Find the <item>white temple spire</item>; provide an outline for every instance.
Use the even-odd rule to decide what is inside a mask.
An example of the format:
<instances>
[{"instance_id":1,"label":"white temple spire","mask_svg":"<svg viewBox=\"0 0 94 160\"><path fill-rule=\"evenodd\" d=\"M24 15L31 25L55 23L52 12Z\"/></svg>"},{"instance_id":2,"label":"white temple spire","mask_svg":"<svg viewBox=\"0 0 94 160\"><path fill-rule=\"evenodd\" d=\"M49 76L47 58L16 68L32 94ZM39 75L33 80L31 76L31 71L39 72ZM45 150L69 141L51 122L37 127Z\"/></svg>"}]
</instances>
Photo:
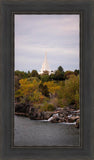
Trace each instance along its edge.
<instances>
[{"instance_id":1,"label":"white temple spire","mask_svg":"<svg viewBox=\"0 0 94 160\"><path fill-rule=\"evenodd\" d=\"M44 71L48 71L49 75L51 72L47 59L47 52L45 52L45 56L44 61L42 65L42 67L40 73L41 74L45 73L44 72Z\"/></svg>"}]
</instances>

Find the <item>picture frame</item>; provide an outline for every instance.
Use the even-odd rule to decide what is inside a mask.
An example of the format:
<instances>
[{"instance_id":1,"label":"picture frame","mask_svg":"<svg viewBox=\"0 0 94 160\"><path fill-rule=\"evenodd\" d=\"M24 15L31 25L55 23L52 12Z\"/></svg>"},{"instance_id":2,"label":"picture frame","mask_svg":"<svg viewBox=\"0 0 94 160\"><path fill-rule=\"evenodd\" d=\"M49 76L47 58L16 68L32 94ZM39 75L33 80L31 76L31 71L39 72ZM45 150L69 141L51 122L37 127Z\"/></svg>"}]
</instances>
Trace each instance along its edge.
<instances>
[{"instance_id":1,"label":"picture frame","mask_svg":"<svg viewBox=\"0 0 94 160\"><path fill-rule=\"evenodd\" d=\"M11 1L6 0L1 2L1 14L0 18L1 26L0 30L1 52L1 60L0 64L1 68L1 102L0 113L1 123L0 130L1 130L0 134L1 142L0 147L1 151L1 159L29 159L33 160L33 159L37 160L42 159L46 160L61 159L76 159L76 160L80 159L84 160L89 159L93 160L94 156L93 150L94 148L94 143L93 139L94 127L93 123L94 117L93 101L94 97L93 98L94 93L93 88L93 70L94 66L93 57L93 48L94 50L93 43L94 39L93 38L94 23L93 17L94 13L93 9L94 1L81 1L75 0L71 1L57 0L59 1L48 0L44 0L46 1L41 0L37 1L38 0L19 1L15 0L15 1L11 0ZM65 13L67 14L72 13L79 13L80 15L80 54L80 98L81 120L80 124L81 132L80 136L81 140L81 145L77 147L30 147L24 148L26 147L21 147L15 148L12 143L13 135L12 128L13 130L14 96L14 39L14 25L13 16L15 13L36 14L60 14Z\"/></svg>"}]
</instances>

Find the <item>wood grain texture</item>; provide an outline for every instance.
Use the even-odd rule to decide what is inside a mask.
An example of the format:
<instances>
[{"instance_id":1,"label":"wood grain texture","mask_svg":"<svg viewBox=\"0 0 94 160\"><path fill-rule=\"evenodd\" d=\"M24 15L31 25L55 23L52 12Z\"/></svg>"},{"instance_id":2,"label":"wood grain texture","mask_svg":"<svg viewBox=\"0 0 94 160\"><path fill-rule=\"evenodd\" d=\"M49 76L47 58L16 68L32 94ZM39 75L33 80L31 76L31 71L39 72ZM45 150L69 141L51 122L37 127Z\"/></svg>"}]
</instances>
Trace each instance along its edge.
<instances>
[{"instance_id":1,"label":"wood grain texture","mask_svg":"<svg viewBox=\"0 0 94 160\"><path fill-rule=\"evenodd\" d=\"M0 146L1 152L1 159L3 160L11 159L15 160L16 159L21 160L19 159L25 160L29 159L34 160L58 160L89 160L93 160L94 158L94 123L93 125L94 119L94 73L94 16L94 0L88 1L90 0L32 0L4 0L0 2L0 21L1 25L0 26L0 46L1 50L0 59L0 71L1 76L0 80L1 84L1 91L0 96L1 100L0 115L1 122L0 129L0 134L1 142ZM13 114L14 110L13 108L14 102L13 104L14 98L14 48L13 19L13 13L17 13L34 14L32 13L41 14L64 14L62 13L70 14L79 13L81 16L81 30L80 35L81 39L80 46L81 46L80 51L80 96L81 118L81 147L66 147L68 148L60 147L32 147L14 148L12 143L13 135Z\"/></svg>"}]
</instances>

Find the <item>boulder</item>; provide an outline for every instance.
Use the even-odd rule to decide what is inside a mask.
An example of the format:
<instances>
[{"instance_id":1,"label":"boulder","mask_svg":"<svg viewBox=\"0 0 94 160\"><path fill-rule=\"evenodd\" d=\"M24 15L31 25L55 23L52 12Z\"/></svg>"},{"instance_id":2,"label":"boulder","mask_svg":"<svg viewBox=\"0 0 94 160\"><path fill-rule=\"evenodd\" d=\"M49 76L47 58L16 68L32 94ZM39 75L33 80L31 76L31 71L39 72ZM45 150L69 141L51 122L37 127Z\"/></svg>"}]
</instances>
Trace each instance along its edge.
<instances>
[{"instance_id":1,"label":"boulder","mask_svg":"<svg viewBox=\"0 0 94 160\"><path fill-rule=\"evenodd\" d=\"M74 122L81 117L78 116L73 116L68 118L68 122L70 122L70 123Z\"/></svg>"},{"instance_id":2,"label":"boulder","mask_svg":"<svg viewBox=\"0 0 94 160\"><path fill-rule=\"evenodd\" d=\"M59 117L53 117L50 122L55 123L59 122Z\"/></svg>"},{"instance_id":3,"label":"boulder","mask_svg":"<svg viewBox=\"0 0 94 160\"><path fill-rule=\"evenodd\" d=\"M59 116L58 112L57 114L53 114L53 116L49 118L50 120L49 121L53 123L57 123L64 122L64 117L59 117Z\"/></svg>"},{"instance_id":4,"label":"boulder","mask_svg":"<svg viewBox=\"0 0 94 160\"><path fill-rule=\"evenodd\" d=\"M46 120L48 120L53 114L53 112L45 111L47 112L43 112L44 118Z\"/></svg>"},{"instance_id":5,"label":"boulder","mask_svg":"<svg viewBox=\"0 0 94 160\"><path fill-rule=\"evenodd\" d=\"M77 118L75 127L78 128L79 128L80 123L80 119L78 119Z\"/></svg>"},{"instance_id":6,"label":"boulder","mask_svg":"<svg viewBox=\"0 0 94 160\"><path fill-rule=\"evenodd\" d=\"M22 103L20 104L15 104L15 112L18 113L28 113L29 111L30 105Z\"/></svg>"},{"instance_id":7,"label":"boulder","mask_svg":"<svg viewBox=\"0 0 94 160\"><path fill-rule=\"evenodd\" d=\"M31 107L29 111L29 118L35 120L40 120L41 119L41 115L38 109L33 107Z\"/></svg>"},{"instance_id":8,"label":"boulder","mask_svg":"<svg viewBox=\"0 0 94 160\"><path fill-rule=\"evenodd\" d=\"M66 121L64 119L64 118L57 117L53 117L50 122L54 123L58 123Z\"/></svg>"}]
</instances>

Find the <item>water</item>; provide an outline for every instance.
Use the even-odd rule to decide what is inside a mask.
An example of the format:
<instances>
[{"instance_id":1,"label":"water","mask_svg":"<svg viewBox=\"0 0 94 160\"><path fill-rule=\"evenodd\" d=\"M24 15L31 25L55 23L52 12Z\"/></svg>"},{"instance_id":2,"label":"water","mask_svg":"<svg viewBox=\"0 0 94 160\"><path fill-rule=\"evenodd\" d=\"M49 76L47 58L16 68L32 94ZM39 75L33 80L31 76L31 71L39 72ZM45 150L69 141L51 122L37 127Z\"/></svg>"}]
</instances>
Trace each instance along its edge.
<instances>
[{"instance_id":1,"label":"water","mask_svg":"<svg viewBox=\"0 0 94 160\"><path fill-rule=\"evenodd\" d=\"M79 146L79 140L80 138L79 133L79 129L75 128L74 125L75 124L58 123L53 123L46 121L34 120L30 120L30 119L25 117L15 116L14 121L14 146Z\"/></svg>"}]
</instances>

